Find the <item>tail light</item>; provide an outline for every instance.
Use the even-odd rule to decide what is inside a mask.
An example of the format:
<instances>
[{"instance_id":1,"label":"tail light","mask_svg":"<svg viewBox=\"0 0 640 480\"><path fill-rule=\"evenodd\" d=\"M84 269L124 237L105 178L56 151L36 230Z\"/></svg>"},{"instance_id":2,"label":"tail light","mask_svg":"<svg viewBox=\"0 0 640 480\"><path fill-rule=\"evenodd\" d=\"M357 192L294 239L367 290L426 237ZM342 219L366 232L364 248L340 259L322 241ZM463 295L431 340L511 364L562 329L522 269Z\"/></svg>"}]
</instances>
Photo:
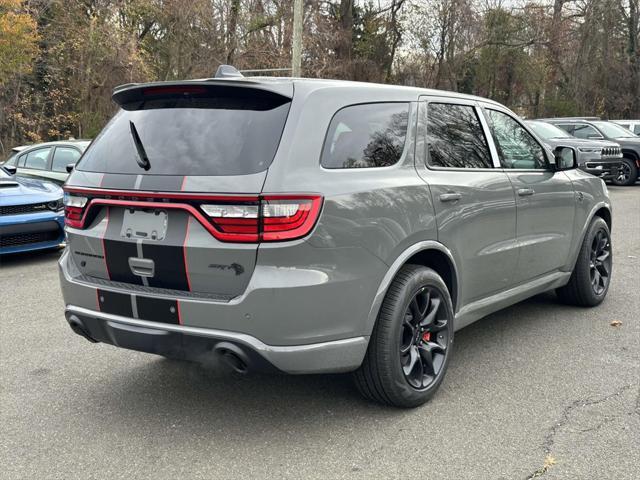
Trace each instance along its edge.
<instances>
[{"instance_id":1,"label":"tail light","mask_svg":"<svg viewBox=\"0 0 640 480\"><path fill-rule=\"evenodd\" d=\"M261 237L262 241L276 241L291 240L302 237L308 234L315 224L320 212L322 197L316 196L310 196L302 198L294 196L283 196L274 195L262 197L262 228Z\"/></svg>"},{"instance_id":2,"label":"tail light","mask_svg":"<svg viewBox=\"0 0 640 480\"><path fill-rule=\"evenodd\" d=\"M201 205L202 210L206 213L210 221L219 233L216 237L223 241L248 242L264 241L264 242L292 240L306 236L311 230L315 224L319 214L322 202L322 196L308 195L301 196L293 195L269 195L257 197L255 203L247 204L207 204Z\"/></svg>"},{"instance_id":3,"label":"tail light","mask_svg":"<svg viewBox=\"0 0 640 480\"><path fill-rule=\"evenodd\" d=\"M82 228L83 223L84 211L88 201L88 197L71 195L69 193L65 192L63 200L65 215L65 224L77 228Z\"/></svg>"},{"instance_id":4,"label":"tail light","mask_svg":"<svg viewBox=\"0 0 640 480\"><path fill-rule=\"evenodd\" d=\"M200 206L217 232L213 233L219 240L231 242L255 242L259 241L259 215L260 203L257 197L254 203L242 204L204 204Z\"/></svg>"},{"instance_id":5,"label":"tail light","mask_svg":"<svg viewBox=\"0 0 640 480\"><path fill-rule=\"evenodd\" d=\"M66 186L64 199L65 211L65 224L73 228L85 228L87 222L97 211L93 207L109 205L125 207L175 209L184 210L194 217L217 239L224 242L234 242L249 243L286 241L301 238L309 234L315 225L320 213L323 197L319 195L285 195L281 194L246 196L223 196L212 194L201 194L141 192L80 189Z\"/></svg>"}]
</instances>

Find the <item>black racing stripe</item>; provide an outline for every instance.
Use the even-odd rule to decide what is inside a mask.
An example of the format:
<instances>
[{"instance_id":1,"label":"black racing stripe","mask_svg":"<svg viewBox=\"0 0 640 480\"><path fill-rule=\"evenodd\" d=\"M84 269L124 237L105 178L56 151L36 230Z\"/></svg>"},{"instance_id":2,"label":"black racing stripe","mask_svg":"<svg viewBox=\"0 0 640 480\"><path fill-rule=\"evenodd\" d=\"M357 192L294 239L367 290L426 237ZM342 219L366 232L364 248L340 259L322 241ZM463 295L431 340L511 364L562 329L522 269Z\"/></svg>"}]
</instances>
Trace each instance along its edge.
<instances>
[{"instance_id":1,"label":"black racing stripe","mask_svg":"<svg viewBox=\"0 0 640 480\"><path fill-rule=\"evenodd\" d=\"M152 287L182 290L189 290L184 262L183 247L150 244L144 243L143 248L144 258L151 259L154 261L155 269L154 277L148 278L148 284Z\"/></svg>"},{"instance_id":2,"label":"black racing stripe","mask_svg":"<svg viewBox=\"0 0 640 480\"><path fill-rule=\"evenodd\" d=\"M126 190L133 190L135 186L137 175L117 174L113 174L105 173L102 179L100 187L102 188L106 188Z\"/></svg>"},{"instance_id":3,"label":"black racing stripe","mask_svg":"<svg viewBox=\"0 0 640 480\"><path fill-rule=\"evenodd\" d=\"M138 296L136 299L138 318L145 320L163 323L174 324L179 324L178 309L177 301L171 300L142 297Z\"/></svg>"},{"instance_id":4,"label":"black racing stripe","mask_svg":"<svg viewBox=\"0 0 640 480\"><path fill-rule=\"evenodd\" d=\"M109 271L110 280L135 284L138 285L143 285L141 277L134 275L130 268L129 261L129 257L138 257L137 246L135 242L124 240L121 236L122 221L124 213L124 209L120 208L109 208L109 221L104 239L105 261Z\"/></svg>"},{"instance_id":5,"label":"black racing stripe","mask_svg":"<svg viewBox=\"0 0 640 480\"><path fill-rule=\"evenodd\" d=\"M100 311L106 313L128 317L133 317L133 314L131 300L131 296L127 294L122 294L98 289L98 299L100 303Z\"/></svg>"},{"instance_id":6,"label":"black racing stripe","mask_svg":"<svg viewBox=\"0 0 640 480\"><path fill-rule=\"evenodd\" d=\"M143 175L139 189L145 191L180 191L183 180L183 176L163 175Z\"/></svg>"},{"instance_id":7,"label":"black racing stripe","mask_svg":"<svg viewBox=\"0 0 640 480\"><path fill-rule=\"evenodd\" d=\"M114 281L131 283L139 285L142 285L142 278L133 274L129 265L129 257L138 257L137 251L137 247L135 243L116 240L104 239L105 257L109 272L110 280Z\"/></svg>"},{"instance_id":8,"label":"black racing stripe","mask_svg":"<svg viewBox=\"0 0 640 480\"><path fill-rule=\"evenodd\" d=\"M154 277L148 278L148 282L149 286L160 288L165 288L188 291L189 289L184 261L184 255L183 246L187 228L188 214L183 212L169 211L169 222L172 227L168 229L166 238L161 242L143 241L142 247L143 257L154 261L155 270Z\"/></svg>"}]
</instances>

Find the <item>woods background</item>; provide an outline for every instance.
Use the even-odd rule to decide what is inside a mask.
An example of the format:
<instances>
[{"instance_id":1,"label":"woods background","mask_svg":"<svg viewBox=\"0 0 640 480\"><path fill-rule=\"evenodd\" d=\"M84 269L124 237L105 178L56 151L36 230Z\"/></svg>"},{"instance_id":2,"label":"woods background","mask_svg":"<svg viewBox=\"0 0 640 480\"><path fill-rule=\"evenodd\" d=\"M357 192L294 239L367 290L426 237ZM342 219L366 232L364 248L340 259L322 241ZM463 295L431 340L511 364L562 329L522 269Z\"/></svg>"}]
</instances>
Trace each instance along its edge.
<instances>
[{"instance_id":1,"label":"woods background","mask_svg":"<svg viewBox=\"0 0 640 480\"><path fill-rule=\"evenodd\" d=\"M380 82L438 88L480 95L502 102L524 116L595 115L612 118L640 118L640 53L639 0L385 0L375 1L341 0L304 0L303 76ZM211 77L219 64L228 63L242 69L290 67L293 0L0 0L0 158L14 145L69 137L88 138L95 136L115 110L109 96L117 84L140 81Z\"/></svg>"}]
</instances>

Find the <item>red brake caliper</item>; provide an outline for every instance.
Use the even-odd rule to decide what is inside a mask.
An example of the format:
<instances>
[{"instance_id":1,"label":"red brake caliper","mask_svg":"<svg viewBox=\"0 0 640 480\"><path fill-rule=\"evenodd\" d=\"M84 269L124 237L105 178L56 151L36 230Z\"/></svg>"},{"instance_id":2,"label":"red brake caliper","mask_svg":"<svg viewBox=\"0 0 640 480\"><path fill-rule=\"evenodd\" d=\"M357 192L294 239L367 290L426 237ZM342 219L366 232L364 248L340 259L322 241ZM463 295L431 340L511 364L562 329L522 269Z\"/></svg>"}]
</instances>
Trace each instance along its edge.
<instances>
[{"instance_id":1,"label":"red brake caliper","mask_svg":"<svg viewBox=\"0 0 640 480\"><path fill-rule=\"evenodd\" d=\"M425 342L431 341L430 340L431 332L423 332L422 336L422 340Z\"/></svg>"}]
</instances>

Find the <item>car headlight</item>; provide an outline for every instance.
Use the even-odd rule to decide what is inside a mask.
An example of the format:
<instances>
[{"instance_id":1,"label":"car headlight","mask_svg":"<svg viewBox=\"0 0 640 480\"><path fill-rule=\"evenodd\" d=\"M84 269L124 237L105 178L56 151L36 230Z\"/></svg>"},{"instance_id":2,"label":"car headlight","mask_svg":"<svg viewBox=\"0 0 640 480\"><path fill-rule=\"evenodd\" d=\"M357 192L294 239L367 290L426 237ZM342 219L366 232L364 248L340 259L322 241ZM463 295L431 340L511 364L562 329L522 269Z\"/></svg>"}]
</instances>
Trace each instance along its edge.
<instances>
[{"instance_id":1,"label":"car headlight","mask_svg":"<svg viewBox=\"0 0 640 480\"><path fill-rule=\"evenodd\" d=\"M592 147L580 147L577 149L581 152L586 153L600 153L602 152L602 148Z\"/></svg>"},{"instance_id":2,"label":"car headlight","mask_svg":"<svg viewBox=\"0 0 640 480\"><path fill-rule=\"evenodd\" d=\"M53 201L48 202L47 204L47 208L52 211L60 211L64 210L64 205L63 198L60 198L60 199Z\"/></svg>"}]
</instances>

